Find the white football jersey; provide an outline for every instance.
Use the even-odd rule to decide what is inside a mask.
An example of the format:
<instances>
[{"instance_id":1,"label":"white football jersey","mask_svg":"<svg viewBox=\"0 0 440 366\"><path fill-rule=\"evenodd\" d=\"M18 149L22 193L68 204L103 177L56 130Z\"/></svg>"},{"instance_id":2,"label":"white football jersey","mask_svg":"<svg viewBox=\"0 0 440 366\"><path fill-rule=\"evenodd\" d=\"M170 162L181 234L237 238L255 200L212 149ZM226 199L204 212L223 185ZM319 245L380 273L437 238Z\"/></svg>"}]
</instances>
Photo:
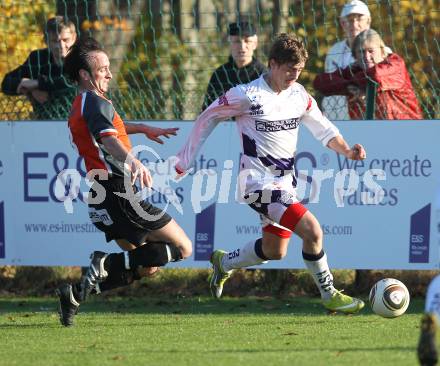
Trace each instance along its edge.
<instances>
[{"instance_id":1,"label":"white football jersey","mask_svg":"<svg viewBox=\"0 0 440 366\"><path fill-rule=\"evenodd\" d=\"M295 170L295 157L299 127L302 123L308 128L316 139L326 146L331 139L339 134L339 130L321 113L315 100L306 91L302 85L295 83L287 89L279 93L273 91L262 76L247 84L242 84L230 89L227 93L217 99L199 116L191 133L186 143L177 155L179 160L176 166L177 170L185 171L190 167L200 148L217 123L234 117L241 138L243 154L240 163L240 183L243 196L261 190L279 190L293 192L296 185Z\"/></svg>"}]
</instances>

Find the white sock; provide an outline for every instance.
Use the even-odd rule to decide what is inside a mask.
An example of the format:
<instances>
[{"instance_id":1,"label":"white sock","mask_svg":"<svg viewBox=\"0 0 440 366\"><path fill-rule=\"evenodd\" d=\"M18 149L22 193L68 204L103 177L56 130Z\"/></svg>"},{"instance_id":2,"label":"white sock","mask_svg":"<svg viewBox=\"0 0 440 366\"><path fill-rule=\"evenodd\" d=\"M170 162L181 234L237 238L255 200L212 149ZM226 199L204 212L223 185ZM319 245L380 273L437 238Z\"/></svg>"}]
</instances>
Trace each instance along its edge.
<instances>
[{"instance_id":1,"label":"white sock","mask_svg":"<svg viewBox=\"0 0 440 366\"><path fill-rule=\"evenodd\" d=\"M314 281L320 292L322 299L329 299L336 290L333 285L333 277L331 273L327 262L327 258L326 254L322 252L323 256L317 260L304 259L304 256L310 258L310 255L308 255L303 252L303 259L314 280Z\"/></svg>"},{"instance_id":2,"label":"white sock","mask_svg":"<svg viewBox=\"0 0 440 366\"><path fill-rule=\"evenodd\" d=\"M266 262L266 260L257 255L255 249L256 241L254 240L249 242L243 247L241 249L237 249L226 254L222 259L222 266L224 271L228 271L232 269L236 269L260 264Z\"/></svg>"},{"instance_id":3,"label":"white sock","mask_svg":"<svg viewBox=\"0 0 440 366\"><path fill-rule=\"evenodd\" d=\"M440 320L440 275L437 275L430 283L427 290L425 304L425 312L433 313L437 316L437 320Z\"/></svg>"}]
</instances>

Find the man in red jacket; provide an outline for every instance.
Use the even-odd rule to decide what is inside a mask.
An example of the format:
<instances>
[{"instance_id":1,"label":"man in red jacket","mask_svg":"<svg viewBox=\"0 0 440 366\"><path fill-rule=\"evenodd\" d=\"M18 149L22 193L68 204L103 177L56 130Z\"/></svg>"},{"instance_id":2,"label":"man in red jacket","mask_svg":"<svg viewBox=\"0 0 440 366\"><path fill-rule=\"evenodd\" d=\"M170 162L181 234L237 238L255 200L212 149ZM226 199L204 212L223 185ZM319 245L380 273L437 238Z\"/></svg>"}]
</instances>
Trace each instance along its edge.
<instances>
[{"instance_id":1,"label":"man in red jacket","mask_svg":"<svg viewBox=\"0 0 440 366\"><path fill-rule=\"evenodd\" d=\"M348 95L349 112L351 119L364 119L365 111L365 92L368 81L372 79L377 85L376 106L375 119L393 119L397 120L408 119L423 119L422 112L413 88L403 59L395 53L387 53L385 45L381 37L376 31L369 29L361 33L355 38L352 48L352 52L356 62L344 69L340 69L330 73L320 73L314 81L314 88L326 96L331 95Z\"/></svg>"}]
</instances>

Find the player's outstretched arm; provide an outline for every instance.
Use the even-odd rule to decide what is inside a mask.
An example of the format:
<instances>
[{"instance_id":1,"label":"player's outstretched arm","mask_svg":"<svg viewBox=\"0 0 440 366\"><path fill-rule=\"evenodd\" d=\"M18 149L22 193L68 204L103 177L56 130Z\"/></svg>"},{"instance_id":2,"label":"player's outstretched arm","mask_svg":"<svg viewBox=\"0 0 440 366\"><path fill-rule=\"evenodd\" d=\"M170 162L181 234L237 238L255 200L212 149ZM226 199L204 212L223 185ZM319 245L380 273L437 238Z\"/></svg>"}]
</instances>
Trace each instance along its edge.
<instances>
[{"instance_id":1,"label":"player's outstretched arm","mask_svg":"<svg viewBox=\"0 0 440 366\"><path fill-rule=\"evenodd\" d=\"M154 127L143 124L125 123L126 130L128 134L143 133L149 139L158 143L163 144L164 142L159 138L162 136L168 138L172 135L175 136L180 128L164 128Z\"/></svg>"},{"instance_id":2,"label":"player's outstretched arm","mask_svg":"<svg viewBox=\"0 0 440 366\"><path fill-rule=\"evenodd\" d=\"M245 112L250 107L250 102L240 85L231 89L225 94L216 99L210 106L201 113L194 123L193 128L185 144L177 154L178 161L175 167L176 172L180 175L188 170L202 146L210 134L219 122L235 117L239 116Z\"/></svg>"},{"instance_id":3,"label":"player's outstretched arm","mask_svg":"<svg viewBox=\"0 0 440 366\"><path fill-rule=\"evenodd\" d=\"M338 135L330 140L327 145L331 149L338 153L343 155L347 158L353 160L362 160L366 158L366 152L364 148L361 144L355 144L351 149L342 136Z\"/></svg>"}]
</instances>

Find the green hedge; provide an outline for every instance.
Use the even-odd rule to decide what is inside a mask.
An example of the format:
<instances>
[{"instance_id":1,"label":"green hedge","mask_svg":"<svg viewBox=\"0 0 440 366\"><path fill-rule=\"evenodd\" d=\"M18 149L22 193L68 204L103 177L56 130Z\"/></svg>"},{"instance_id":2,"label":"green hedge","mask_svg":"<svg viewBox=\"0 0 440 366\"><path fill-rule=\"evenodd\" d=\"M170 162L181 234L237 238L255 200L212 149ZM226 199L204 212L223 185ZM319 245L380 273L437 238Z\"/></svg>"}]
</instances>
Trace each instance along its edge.
<instances>
[{"instance_id":1,"label":"green hedge","mask_svg":"<svg viewBox=\"0 0 440 366\"><path fill-rule=\"evenodd\" d=\"M304 270L236 270L224 289L227 296L266 296L283 297L301 295L319 295L318 291L309 273ZM37 296L52 295L55 288L63 282L77 282L81 276L81 267L0 267L0 294L6 296L10 295ZM146 296L151 295L180 296L201 296L210 295L207 281L209 270L203 269L162 269L154 277L142 279L131 286L110 291L106 296ZM372 285L380 279L387 277L397 278L406 284L412 296L424 296L428 283L439 271L369 271L333 270L335 286L340 289L345 289L348 293L363 296L367 296Z\"/></svg>"}]
</instances>

